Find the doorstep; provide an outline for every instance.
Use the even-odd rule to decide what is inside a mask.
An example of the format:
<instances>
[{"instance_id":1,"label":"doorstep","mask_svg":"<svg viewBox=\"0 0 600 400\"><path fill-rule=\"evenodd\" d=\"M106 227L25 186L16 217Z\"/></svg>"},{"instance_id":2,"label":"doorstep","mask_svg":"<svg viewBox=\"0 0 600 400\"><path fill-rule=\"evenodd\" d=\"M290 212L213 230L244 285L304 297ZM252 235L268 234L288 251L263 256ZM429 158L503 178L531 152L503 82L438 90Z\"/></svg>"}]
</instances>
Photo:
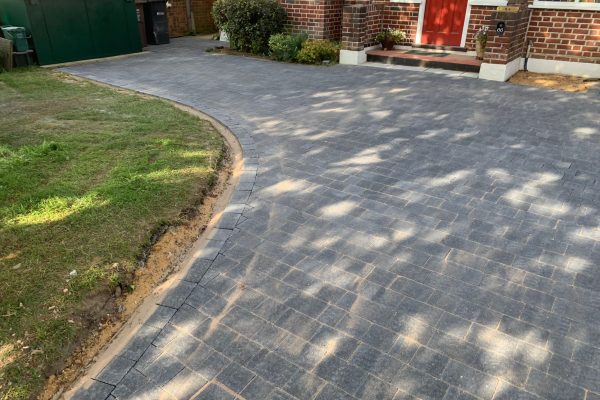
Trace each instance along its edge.
<instances>
[{"instance_id":1,"label":"doorstep","mask_svg":"<svg viewBox=\"0 0 600 400\"><path fill-rule=\"evenodd\" d=\"M437 45L427 44L412 44L411 46L416 49L421 49L440 50L454 52L459 52L464 53L468 52L466 47L454 46Z\"/></svg>"},{"instance_id":2,"label":"doorstep","mask_svg":"<svg viewBox=\"0 0 600 400\"><path fill-rule=\"evenodd\" d=\"M367 61L388 64L401 65L428 68L436 68L457 71L477 73L479 72L482 61L470 56L453 53L416 49L410 50L392 50L388 51L382 50L372 50L367 52Z\"/></svg>"}]
</instances>

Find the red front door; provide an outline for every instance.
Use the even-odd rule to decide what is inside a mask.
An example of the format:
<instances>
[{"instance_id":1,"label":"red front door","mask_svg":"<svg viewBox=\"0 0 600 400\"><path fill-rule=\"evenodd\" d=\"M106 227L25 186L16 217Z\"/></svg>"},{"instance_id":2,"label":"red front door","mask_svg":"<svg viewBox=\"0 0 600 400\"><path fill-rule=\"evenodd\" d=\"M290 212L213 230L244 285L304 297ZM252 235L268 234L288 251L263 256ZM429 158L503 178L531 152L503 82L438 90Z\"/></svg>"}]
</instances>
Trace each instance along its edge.
<instances>
[{"instance_id":1,"label":"red front door","mask_svg":"<svg viewBox=\"0 0 600 400\"><path fill-rule=\"evenodd\" d=\"M421 40L421 43L426 44L453 46L460 46L464 22L468 0L427 0Z\"/></svg>"}]
</instances>

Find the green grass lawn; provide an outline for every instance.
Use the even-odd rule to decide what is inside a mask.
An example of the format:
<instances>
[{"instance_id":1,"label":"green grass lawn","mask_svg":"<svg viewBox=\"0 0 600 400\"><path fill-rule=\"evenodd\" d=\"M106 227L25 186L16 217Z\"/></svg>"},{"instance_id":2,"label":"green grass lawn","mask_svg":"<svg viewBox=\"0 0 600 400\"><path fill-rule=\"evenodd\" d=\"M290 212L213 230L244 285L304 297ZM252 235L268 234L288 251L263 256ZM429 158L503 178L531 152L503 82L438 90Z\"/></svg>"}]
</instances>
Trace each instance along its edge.
<instances>
[{"instance_id":1,"label":"green grass lawn","mask_svg":"<svg viewBox=\"0 0 600 400\"><path fill-rule=\"evenodd\" d=\"M200 202L207 189L215 182L219 165L225 151L223 140L212 126L162 101L146 99L40 69L0 74L0 399L27 399L39 390L44 381L44 372L64 356L66 345L78 335L78 324L69 321L80 311L85 296L114 280L111 267L115 263L131 271L137 264L137 258L156 230L165 224L176 224L181 218L181 211ZM76 277L69 276L72 270L78 271Z\"/></svg>"}]
</instances>

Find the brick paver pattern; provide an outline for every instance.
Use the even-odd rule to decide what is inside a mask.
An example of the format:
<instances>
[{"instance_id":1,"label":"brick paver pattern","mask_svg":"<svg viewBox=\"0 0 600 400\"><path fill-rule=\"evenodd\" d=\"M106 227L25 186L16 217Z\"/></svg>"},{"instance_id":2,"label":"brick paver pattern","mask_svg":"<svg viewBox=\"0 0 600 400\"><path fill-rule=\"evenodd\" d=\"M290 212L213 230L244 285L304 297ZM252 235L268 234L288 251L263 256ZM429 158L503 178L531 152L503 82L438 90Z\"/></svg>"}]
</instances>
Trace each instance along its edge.
<instances>
[{"instance_id":1,"label":"brick paver pattern","mask_svg":"<svg viewBox=\"0 0 600 400\"><path fill-rule=\"evenodd\" d=\"M66 68L67 72L175 100L204 111L225 123L238 136L245 153L245 172L229 208L203 254L126 347L76 398L281 399L600 399L600 179L600 98L593 94L570 94L444 75L346 66L322 67L302 66L203 52L208 43L187 37L137 57Z\"/></svg>"}]
</instances>

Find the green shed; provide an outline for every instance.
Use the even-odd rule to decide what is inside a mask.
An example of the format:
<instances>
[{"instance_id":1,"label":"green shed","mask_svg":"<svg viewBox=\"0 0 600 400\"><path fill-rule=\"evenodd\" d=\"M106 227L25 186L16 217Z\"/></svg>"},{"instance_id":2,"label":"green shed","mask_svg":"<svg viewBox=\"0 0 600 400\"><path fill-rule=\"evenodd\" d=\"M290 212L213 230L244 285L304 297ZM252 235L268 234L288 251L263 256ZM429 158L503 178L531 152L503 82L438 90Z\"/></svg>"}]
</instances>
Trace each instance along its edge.
<instances>
[{"instance_id":1,"label":"green shed","mask_svg":"<svg viewBox=\"0 0 600 400\"><path fill-rule=\"evenodd\" d=\"M140 52L142 49L134 0L0 0L0 25L24 26L32 38L38 61L41 65L52 64Z\"/></svg>"}]
</instances>

